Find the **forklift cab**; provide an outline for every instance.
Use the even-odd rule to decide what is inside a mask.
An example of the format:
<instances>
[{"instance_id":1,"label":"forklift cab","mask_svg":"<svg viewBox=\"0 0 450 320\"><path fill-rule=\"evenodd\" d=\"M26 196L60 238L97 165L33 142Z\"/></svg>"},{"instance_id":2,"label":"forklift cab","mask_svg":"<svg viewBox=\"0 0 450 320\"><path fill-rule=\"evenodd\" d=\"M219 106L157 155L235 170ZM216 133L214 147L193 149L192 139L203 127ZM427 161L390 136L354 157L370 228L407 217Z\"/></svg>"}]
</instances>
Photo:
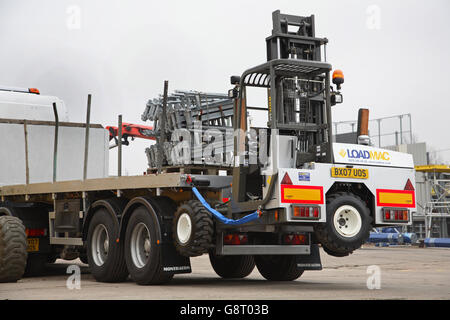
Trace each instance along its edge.
<instances>
[{"instance_id":1,"label":"forklift cab","mask_svg":"<svg viewBox=\"0 0 450 320\"><path fill-rule=\"evenodd\" d=\"M310 162L333 163L331 119L331 102L342 96L330 87L331 65L321 61L321 46L327 43L327 38L314 38L314 16L306 17L283 15L277 10L273 14L274 29L271 36L266 39L267 44L268 62L245 71L240 78L233 77L232 81L236 86L229 94L235 98L234 126L235 132L234 149L235 161L233 175L233 199L245 207L244 202L259 202L264 198L263 191L267 183L266 176L276 174L279 168L299 168ZM249 87L267 88L268 103L266 108L268 119L267 128L247 128L247 119L248 111L256 108L247 105L247 91ZM249 134L245 134L252 131L257 137L257 146L258 160L265 160L255 163L248 160L252 153L249 147ZM298 31L290 31L292 26L298 27Z\"/></svg>"},{"instance_id":2,"label":"forklift cab","mask_svg":"<svg viewBox=\"0 0 450 320\"><path fill-rule=\"evenodd\" d=\"M330 84L330 77L331 65L327 63L295 59L275 59L246 71L241 76L238 88L238 94L235 100L234 127L236 131L235 138L235 170L233 175L235 179L233 191L237 183L245 189L245 193L240 192L242 202L249 192L254 196L262 197L262 170L274 173L281 167L297 168L308 162L332 162L331 125L331 105ZM248 111L255 108L246 105L247 87L262 87L267 88L268 96L267 117L268 116L267 128L247 128L247 119ZM250 161L249 157L251 153L246 132L257 137L257 163ZM245 180L247 187L241 185Z\"/></svg>"}]
</instances>

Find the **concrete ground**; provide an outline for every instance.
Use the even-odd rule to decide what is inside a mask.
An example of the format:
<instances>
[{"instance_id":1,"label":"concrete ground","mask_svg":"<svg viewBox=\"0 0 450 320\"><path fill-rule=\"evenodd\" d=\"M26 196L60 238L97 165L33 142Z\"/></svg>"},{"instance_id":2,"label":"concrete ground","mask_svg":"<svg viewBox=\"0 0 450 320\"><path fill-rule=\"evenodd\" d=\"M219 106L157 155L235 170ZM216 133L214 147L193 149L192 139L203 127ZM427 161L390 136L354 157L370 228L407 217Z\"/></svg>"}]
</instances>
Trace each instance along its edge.
<instances>
[{"instance_id":1,"label":"concrete ground","mask_svg":"<svg viewBox=\"0 0 450 320\"><path fill-rule=\"evenodd\" d=\"M245 280L225 280L218 277L210 265L207 255L191 259L193 272L189 274L176 275L170 283L162 286L139 286L131 281L120 283L97 283L89 273L87 266L77 260L68 262L59 260L53 265L49 265L46 276L20 279L17 283L0 284L0 299L139 299L190 300L223 299L254 300L354 299L450 299L450 249L406 247L391 247L385 248L365 247L358 250L348 257L340 258L331 257L321 251L323 270L305 272L298 280L290 282L269 282L263 279L256 269ZM69 264L78 264L82 270L80 289L69 290L66 285L67 280L70 275L65 273ZM379 284L380 289L368 289L368 282L370 287L375 287ZM379 269L379 283L374 277Z\"/></svg>"}]
</instances>

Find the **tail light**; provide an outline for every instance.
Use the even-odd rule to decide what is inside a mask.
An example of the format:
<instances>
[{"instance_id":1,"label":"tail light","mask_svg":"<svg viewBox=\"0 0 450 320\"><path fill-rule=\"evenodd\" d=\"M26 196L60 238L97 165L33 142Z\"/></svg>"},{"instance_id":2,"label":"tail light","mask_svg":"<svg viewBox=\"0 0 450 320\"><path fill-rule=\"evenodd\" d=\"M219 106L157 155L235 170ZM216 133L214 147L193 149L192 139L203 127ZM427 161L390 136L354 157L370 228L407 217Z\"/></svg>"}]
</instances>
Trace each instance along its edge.
<instances>
[{"instance_id":1,"label":"tail light","mask_svg":"<svg viewBox=\"0 0 450 320\"><path fill-rule=\"evenodd\" d=\"M320 217L320 207L316 206L292 206L292 218L297 219L319 219Z\"/></svg>"},{"instance_id":2,"label":"tail light","mask_svg":"<svg viewBox=\"0 0 450 320\"><path fill-rule=\"evenodd\" d=\"M287 172L286 172L281 182L281 185L291 185L293 184L292 181L289 176Z\"/></svg>"},{"instance_id":3,"label":"tail light","mask_svg":"<svg viewBox=\"0 0 450 320\"><path fill-rule=\"evenodd\" d=\"M315 218L319 218L319 209L318 207L314 207L313 210L313 217Z\"/></svg>"},{"instance_id":4,"label":"tail light","mask_svg":"<svg viewBox=\"0 0 450 320\"><path fill-rule=\"evenodd\" d=\"M409 220L409 210L401 208L383 208L383 220L386 222L408 222Z\"/></svg>"},{"instance_id":5,"label":"tail light","mask_svg":"<svg viewBox=\"0 0 450 320\"><path fill-rule=\"evenodd\" d=\"M302 245L307 244L308 240L307 236L304 234L285 234L283 238L283 243L287 245Z\"/></svg>"},{"instance_id":6,"label":"tail light","mask_svg":"<svg viewBox=\"0 0 450 320\"><path fill-rule=\"evenodd\" d=\"M406 184L404 190L415 190L414 187L411 182L410 179L408 179Z\"/></svg>"},{"instance_id":7,"label":"tail light","mask_svg":"<svg viewBox=\"0 0 450 320\"><path fill-rule=\"evenodd\" d=\"M46 229L26 229L25 232L28 238L29 237L37 237L46 236Z\"/></svg>"},{"instance_id":8,"label":"tail light","mask_svg":"<svg viewBox=\"0 0 450 320\"><path fill-rule=\"evenodd\" d=\"M243 245L248 243L248 236L244 234L228 234L224 235L224 244L227 245Z\"/></svg>"}]
</instances>

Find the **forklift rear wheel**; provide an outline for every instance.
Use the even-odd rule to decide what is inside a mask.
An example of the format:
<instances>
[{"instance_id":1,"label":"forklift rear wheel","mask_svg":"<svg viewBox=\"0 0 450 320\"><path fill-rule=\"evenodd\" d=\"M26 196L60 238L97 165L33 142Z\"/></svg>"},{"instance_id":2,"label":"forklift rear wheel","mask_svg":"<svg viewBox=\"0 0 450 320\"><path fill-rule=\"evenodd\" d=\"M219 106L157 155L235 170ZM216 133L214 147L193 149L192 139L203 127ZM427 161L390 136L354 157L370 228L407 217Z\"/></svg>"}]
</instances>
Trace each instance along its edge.
<instances>
[{"instance_id":1,"label":"forklift rear wheel","mask_svg":"<svg viewBox=\"0 0 450 320\"><path fill-rule=\"evenodd\" d=\"M127 226L125 240L125 257L128 270L132 279L139 285L162 284L172 280L173 274L164 273L162 266L161 255L161 247L157 239L157 225L148 211L144 206L139 206L133 211Z\"/></svg>"},{"instance_id":2,"label":"forklift rear wheel","mask_svg":"<svg viewBox=\"0 0 450 320\"><path fill-rule=\"evenodd\" d=\"M362 199L355 195L347 192L338 192L327 197L327 223L323 224L317 224L314 229L316 237L323 247L325 252L332 256L341 257L348 255L360 247L368 238L370 234L372 219L370 215L370 211L366 204Z\"/></svg>"},{"instance_id":3,"label":"forklift rear wheel","mask_svg":"<svg viewBox=\"0 0 450 320\"><path fill-rule=\"evenodd\" d=\"M0 216L0 282L15 282L23 276L27 261L27 239L24 226L21 220L15 217L9 216Z\"/></svg>"},{"instance_id":4,"label":"forklift rear wheel","mask_svg":"<svg viewBox=\"0 0 450 320\"><path fill-rule=\"evenodd\" d=\"M292 281L297 279L303 274L304 270L297 267L297 256L293 255L256 255L254 257L256 266L261 275L266 279L270 281Z\"/></svg>"},{"instance_id":5,"label":"forklift rear wheel","mask_svg":"<svg viewBox=\"0 0 450 320\"><path fill-rule=\"evenodd\" d=\"M220 277L225 278L245 278L254 270L255 264L253 256L249 255L228 255L224 256L216 255L213 251L209 251L209 258L212 266L214 270Z\"/></svg>"},{"instance_id":6,"label":"forklift rear wheel","mask_svg":"<svg viewBox=\"0 0 450 320\"><path fill-rule=\"evenodd\" d=\"M340 252L335 250L336 251L331 251L331 250L324 246L322 246L323 250L329 255L336 257L343 257L347 256L351 254L351 252L346 252L344 251Z\"/></svg>"},{"instance_id":7,"label":"forklift rear wheel","mask_svg":"<svg viewBox=\"0 0 450 320\"><path fill-rule=\"evenodd\" d=\"M173 221L173 233L174 243L177 250L181 255L189 257L199 256L207 252L212 245L213 230L213 220L210 214L200 202L196 200L191 200L181 205L175 213Z\"/></svg>"}]
</instances>

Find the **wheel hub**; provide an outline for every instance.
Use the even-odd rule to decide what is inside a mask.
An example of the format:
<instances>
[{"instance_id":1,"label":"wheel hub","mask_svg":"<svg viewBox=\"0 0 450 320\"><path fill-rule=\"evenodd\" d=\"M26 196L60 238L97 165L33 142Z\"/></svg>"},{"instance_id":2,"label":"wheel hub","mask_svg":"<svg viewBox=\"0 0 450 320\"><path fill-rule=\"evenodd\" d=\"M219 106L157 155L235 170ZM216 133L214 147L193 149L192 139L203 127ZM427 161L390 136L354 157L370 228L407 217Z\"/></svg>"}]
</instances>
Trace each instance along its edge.
<instances>
[{"instance_id":1,"label":"wheel hub","mask_svg":"<svg viewBox=\"0 0 450 320\"><path fill-rule=\"evenodd\" d=\"M137 268L143 268L148 262L150 256L151 248L151 242L150 233L146 225L141 222L135 226L132 232L130 245L131 247L131 257L134 264Z\"/></svg>"},{"instance_id":2,"label":"wheel hub","mask_svg":"<svg viewBox=\"0 0 450 320\"><path fill-rule=\"evenodd\" d=\"M108 252L109 246L109 240L107 239L105 239L103 247L104 251L107 255Z\"/></svg>"},{"instance_id":3,"label":"wheel hub","mask_svg":"<svg viewBox=\"0 0 450 320\"><path fill-rule=\"evenodd\" d=\"M361 229L362 225L362 221L361 216L358 210L352 206L348 205L340 206L336 211L334 215L334 225L336 230L341 236L346 237L352 237L359 233Z\"/></svg>"},{"instance_id":4,"label":"wheel hub","mask_svg":"<svg viewBox=\"0 0 450 320\"><path fill-rule=\"evenodd\" d=\"M95 227L92 237L92 244L91 248L92 252L92 257L96 265L101 266L105 263L108 255L109 245L109 236L106 228L104 224L100 224Z\"/></svg>"},{"instance_id":5,"label":"wheel hub","mask_svg":"<svg viewBox=\"0 0 450 320\"><path fill-rule=\"evenodd\" d=\"M177 236L180 243L183 244L187 243L191 236L192 230L192 224L190 216L186 213L182 213L184 214L181 214L178 220L177 227Z\"/></svg>"},{"instance_id":6,"label":"wheel hub","mask_svg":"<svg viewBox=\"0 0 450 320\"><path fill-rule=\"evenodd\" d=\"M144 244L144 251L147 257L149 255L150 251L150 239L148 238L146 238Z\"/></svg>"}]
</instances>

